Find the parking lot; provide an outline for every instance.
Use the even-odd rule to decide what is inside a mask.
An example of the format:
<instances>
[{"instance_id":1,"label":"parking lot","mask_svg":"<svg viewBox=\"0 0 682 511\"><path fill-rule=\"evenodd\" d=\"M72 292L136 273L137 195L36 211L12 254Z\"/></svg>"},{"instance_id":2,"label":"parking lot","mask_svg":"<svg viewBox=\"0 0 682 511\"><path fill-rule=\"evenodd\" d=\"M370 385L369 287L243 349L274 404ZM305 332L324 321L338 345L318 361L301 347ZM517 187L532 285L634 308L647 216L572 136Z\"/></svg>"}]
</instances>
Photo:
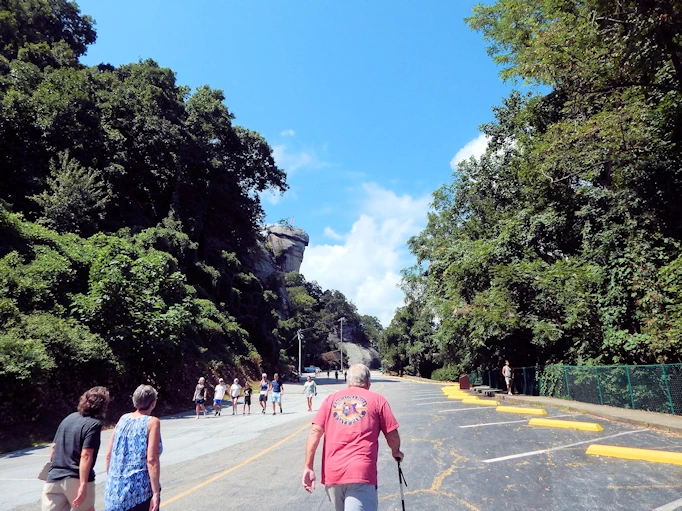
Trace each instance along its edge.
<instances>
[{"instance_id":1,"label":"parking lot","mask_svg":"<svg viewBox=\"0 0 682 511\"><path fill-rule=\"evenodd\" d=\"M410 509L458 509L447 504L454 501L463 509L559 509L642 510L682 508L682 502L671 504L682 497L682 466L588 455L584 452L591 443L682 452L682 438L675 435L549 408L545 417L571 421L587 421L600 423L604 431L594 432L528 426L529 415L497 412L495 408L462 403L444 396L440 386L401 382L399 388L387 383L384 394L393 402L400 402L402 413L405 394L413 395L410 414L399 413L403 438L412 457L404 463L411 485L405 500ZM394 494L381 496L388 503L397 499ZM400 509L393 503L391 509Z\"/></svg>"}]
</instances>

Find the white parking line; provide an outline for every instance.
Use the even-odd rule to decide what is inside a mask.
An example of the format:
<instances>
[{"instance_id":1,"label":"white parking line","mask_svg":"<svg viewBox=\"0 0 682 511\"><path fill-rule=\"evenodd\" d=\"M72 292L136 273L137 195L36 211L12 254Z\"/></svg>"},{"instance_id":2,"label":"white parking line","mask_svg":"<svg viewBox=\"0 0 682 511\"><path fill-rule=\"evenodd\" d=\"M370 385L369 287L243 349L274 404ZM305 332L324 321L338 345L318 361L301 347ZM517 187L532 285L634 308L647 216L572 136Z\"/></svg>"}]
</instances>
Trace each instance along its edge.
<instances>
[{"instance_id":1,"label":"white parking line","mask_svg":"<svg viewBox=\"0 0 682 511\"><path fill-rule=\"evenodd\" d=\"M654 509L653 511L671 511L676 510L682 507L682 498L681 498L677 500L664 505L664 506L659 507Z\"/></svg>"},{"instance_id":2,"label":"white parking line","mask_svg":"<svg viewBox=\"0 0 682 511\"><path fill-rule=\"evenodd\" d=\"M460 428L472 428L488 426L497 425L511 424L518 423L527 423L529 419L524 419L524 420L497 422L470 425L458 426ZM560 415L549 417L547 418L552 418L565 417L575 415L573 414L563 414L565 415Z\"/></svg>"},{"instance_id":3,"label":"white parking line","mask_svg":"<svg viewBox=\"0 0 682 511\"><path fill-rule=\"evenodd\" d=\"M645 431L649 431L646 429L638 430L628 431L606 436L569 444L541 450L533 451L512 455L485 460L481 460L485 463L490 463L531 456L541 454L585 444L599 442L606 439Z\"/></svg>"},{"instance_id":4,"label":"white parking line","mask_svg":"<svg viewBox=\"0 0 682 511\"><path fill-rule=\"evenodd\" d=\"M445 404L449 402L446 400L444 400L440 399L442 400L431 401L419 403L415 403L415 406L427 405L436 404Z\"/></svg>"},{"instance_id":5,"label":"white parking line","mask_svg":"<svg viewBox=\"0 0 682 511\"><path fill-rule=\"evenodd\" d=\"M433 395L425 397L415 398L412 399L412 401L420 401L438 398L442 396L439 394L433 394Z\"/></svg>"}]
</instances>

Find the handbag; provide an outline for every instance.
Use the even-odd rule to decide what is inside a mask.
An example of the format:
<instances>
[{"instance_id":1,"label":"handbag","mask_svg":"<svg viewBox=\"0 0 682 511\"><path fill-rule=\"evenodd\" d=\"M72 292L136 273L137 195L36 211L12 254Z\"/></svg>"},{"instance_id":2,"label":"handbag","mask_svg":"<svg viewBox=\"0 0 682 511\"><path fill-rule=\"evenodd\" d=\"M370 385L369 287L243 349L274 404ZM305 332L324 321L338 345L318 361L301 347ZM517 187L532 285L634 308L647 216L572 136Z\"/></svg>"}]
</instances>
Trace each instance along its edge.
<instances>
[{"instance_id":1,"label":"handbag","mask_svg":"<svg viewBox=\"0 0 682 511\"><path fill-rule=\"evenodd\" d=\"M52 462L48 461L43 467L37 477L38 479L43 481L47 481L47 477L49 472L52 467Z\"/></svg>"}]
</instances>

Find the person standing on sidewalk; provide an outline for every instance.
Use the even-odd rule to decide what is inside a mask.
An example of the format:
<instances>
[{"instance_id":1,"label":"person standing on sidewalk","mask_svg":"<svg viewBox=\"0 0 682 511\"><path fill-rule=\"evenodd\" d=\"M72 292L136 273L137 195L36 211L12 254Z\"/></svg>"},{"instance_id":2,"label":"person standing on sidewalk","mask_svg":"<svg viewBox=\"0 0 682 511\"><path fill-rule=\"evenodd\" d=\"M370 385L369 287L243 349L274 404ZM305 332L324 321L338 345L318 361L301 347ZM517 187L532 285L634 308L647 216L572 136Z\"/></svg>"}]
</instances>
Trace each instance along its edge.
<instances>
[{"instance_id":1,"label":"person standing on sidewalk","mask_svg":"<svg viewBox=\"0 0 682 511\"><path fill-rule=\"evenodd\" d=\"M505 360L505 364L502 369L502 374L505 380L507 388L508 395L512 395L512 383L513 373L508 360Z\"/></svg>"},{"instance_id":2,"label":"person standing on sidewalk","mask_svg":"<svg viewBox=\"0 0 682 511\"><path fill-rule=\"evenodd\" d=\"M198 383L195 387L195 390L193 396L193 400L195 404L196 412L196 419L200 419L200 410L204 410L203 411L204 416L206 416L205 402L207 398L208 388L205 382L205 378L200 376Z\"/></svg>"},{"instance_id":3,"label":"person standing on sidewalk","mask_svg":"<svg viewBox=\"0 0 682 511\"><path fill-rule=\"evenodd\" d=\"M273 376L273 380L270 385L272 393L272 401L273 415L277 414L275 413L275 404L278 403L279 407L280 413L282 413L282 404L283 384L279 380L279 376L277 372Z\"/></svg>"},{"instance_id":4,"label":"person standing on sidewalk","mask_svg":"<svg viewBox=\"0 0 682 511\"><path fill-rule=\"evenodd\" d=\"M239 396L240 396L242 387L239 383L239 379L235 378L231 387L230 393L232 400L233 415L236 415Z\"/></svg>"},{"instance_id":5,"label":"person standing on sidewalk","mask_svg":"<svg viewBox=\"0 0 682 511\"><path fill-rule=\"evenodd\" d=\"M213 398L214 406L214 416L221 416L222 402L225 394L227 390L227 387L222 378L219 378L218 383L215 388L214 393L214 400Z\"/></svg>"},{"instance_id":6,"label":"person standing on sidewalk","mask_svg":"<svg viewBox=\"0 0 682 511\"><path fill-rule=\"evenodd\" d=\"M395 459L402 461L404 456L400 449L401 445L397 422L386 399L379 394L370 391L370 372L366 365L356 364L350 367L348 387L327 397L315 416L307 442L302 484L307 492L312 493L315 487L314 456L320 441L324 437L321 482L325 487L329 498L337 511L351 510L374 511L378 510L377 471L379 432L383 433Z\"/></svg>"},{"instance_id":7,"label":"person standing on sidewalk","mask_svg":"<svg viewBox=\"0 0 682 511\"><path fill-rule=\"evenodd\" d=\"M59 425L51 448L50 459L51 465L42 494L42 511L94 510L95 502L95 476L94 467L100 446L101 422L97 417L104 415L110 400L109 391L104 387L93 387L81 395L76 412L69 415Z\"/></svg>"},{"instance_id":8,"label":"person standing on sidewalk","mask_svg":"<svg viewBox=\"0 0 682 511\"><path fill-rule=\"evenodd\" d=\"M303 393L306 395L308 407L308 411L311 412L312 410L312 402L313 396L317 395L316 383L308 374L307 380L303 387Z\"/></svg>"},{"instance_id":9,"label":"person standing on sidewalk","mask_svg":"<svg viewBox=\"0 0 682 511\"><path fill-rule=\"evenodd\" d=\"M267 374L262 372L262 378L260 384L259 403L262 409L262 413L265 415L266 411L268 392L270 389L270 384L267 378Z\"/></svg>"}]
</instances>

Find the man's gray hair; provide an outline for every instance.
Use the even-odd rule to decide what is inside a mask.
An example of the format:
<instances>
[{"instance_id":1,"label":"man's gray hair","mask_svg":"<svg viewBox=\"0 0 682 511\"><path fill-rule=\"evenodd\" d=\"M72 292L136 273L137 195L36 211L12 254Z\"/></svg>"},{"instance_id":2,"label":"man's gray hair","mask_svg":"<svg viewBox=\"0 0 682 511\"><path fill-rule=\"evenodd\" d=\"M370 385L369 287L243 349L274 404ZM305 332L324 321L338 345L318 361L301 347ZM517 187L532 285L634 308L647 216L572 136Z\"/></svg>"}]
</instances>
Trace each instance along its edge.
<instances>
[{"instance_id":1,"label":"man's gray hair","mask_svg":"<svg viewBox=\"0 0 682 511\"><path fill-rule=\"evenodd\" d=\"M133 394L132 399L134 407L138 410L147 410L156 399L157 401L158 393L152 386L143 384L137 387Z\"/></svg>"},{"instance_id":2,"label":"man's gray hair","mask_svg":"<svg viewBox=\"0 0 682 511\"><path fill-rule=\"evenodd\" d=\"M370 370L366 365L362 364L354 364L349 368L348 373L348 385L360 387L369 388L370 382Z\"/></svg>"}]
</instances>

